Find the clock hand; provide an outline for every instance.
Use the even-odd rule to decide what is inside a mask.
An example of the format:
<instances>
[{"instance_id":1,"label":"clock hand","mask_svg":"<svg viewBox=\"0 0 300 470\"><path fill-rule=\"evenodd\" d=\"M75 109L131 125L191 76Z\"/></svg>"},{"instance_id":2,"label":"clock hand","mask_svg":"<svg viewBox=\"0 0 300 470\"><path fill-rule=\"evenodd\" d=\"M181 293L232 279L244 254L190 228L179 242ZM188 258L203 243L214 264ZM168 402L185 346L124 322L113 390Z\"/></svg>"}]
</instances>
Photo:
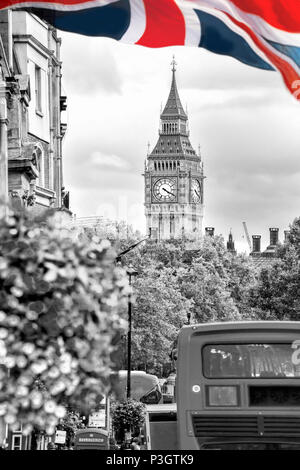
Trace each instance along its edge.
<instances>
[{"instance_id":1,"label":"clock hand","mask_svg":"<svg viewBox=\"0 0 300 470\"><path fill-rule=\"evenodd\" d=\"M163 190L164 191L171 195L175 197L175 195L171 192L167 190L164 188L162 188Z\"/></svg>"}]
</instances>

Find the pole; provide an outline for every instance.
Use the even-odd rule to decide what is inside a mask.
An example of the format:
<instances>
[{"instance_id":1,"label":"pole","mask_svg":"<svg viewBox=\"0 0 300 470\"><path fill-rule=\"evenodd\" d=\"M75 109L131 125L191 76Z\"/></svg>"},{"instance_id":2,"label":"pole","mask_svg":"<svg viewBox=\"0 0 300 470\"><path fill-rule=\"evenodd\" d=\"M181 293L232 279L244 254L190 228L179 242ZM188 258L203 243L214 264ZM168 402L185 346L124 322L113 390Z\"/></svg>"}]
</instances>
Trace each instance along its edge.
<instances>
[{"instance_id":1,"label":"pole","mask_svg":"<svg viewBox=\"0 0 300 470\"><path fill-rule=\"evenodd\" d=\"M132 294L131 290L132 282L132 276L137 276L138 272L134 270L132 266L131 266L127 269L127 273L129 277L129 282L130 290L128 298L128 323L127 346L127 399L131 399L131 347L132 325Z\"/></svg>"},{"instance_id":2,"label":"pole","mask_svg":"<svg viewBox=\"0 0 300 470\"><path fill-rule=\"evenodd\" d=\"M131 395L131 343L132 321L132 308L131 293L129 293L128 302L128 325L127 346L127 399L130 399ZM129 284L131 287L131 275L129 272Z\"/></svg>"},{"instance_id":3,"label":"pole","mask_svg":"<svg viewBox=\"0 0 300 470\"><path fill-rule=\"evenodd\" d=\"M8 122L7 113L6 90L5 82L0 82L0 218L5 217L7 209L6 204L8 200L8 158L7 135L7 126Z\"/></svg>"}]
</instances>

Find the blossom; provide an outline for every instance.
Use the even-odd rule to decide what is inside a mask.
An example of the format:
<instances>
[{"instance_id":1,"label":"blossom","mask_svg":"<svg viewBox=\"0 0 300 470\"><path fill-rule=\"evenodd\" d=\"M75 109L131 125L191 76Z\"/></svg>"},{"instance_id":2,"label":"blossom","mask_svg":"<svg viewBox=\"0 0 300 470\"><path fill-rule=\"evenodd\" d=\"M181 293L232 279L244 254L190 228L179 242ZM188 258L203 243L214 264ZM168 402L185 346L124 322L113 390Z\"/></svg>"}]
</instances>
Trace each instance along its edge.
<instances>
[{"instance_id":1,"label":"blossom","mask_svg":"<svg viewBox=\"0 0 300 470\"><path fill-rule=\"evenodd\" d=\"M3 399L0 405L0 414L9 425L21 421L28 425L27 430L36 425L51 434L65 414L64 402L88 413L96 403L99 395L105 393L109 386L109 376L113 361L112 354L115 349L116 340L124 331L125 326L122 316L122 303L126 301L125 283L126 274L114 265L109 241L86 241L73 236L70 230L64 230L50 217L37 221L27 218L26 214L18 215L11 213L8 218L0 221L0 361L9 370L0 371L0 388Z\"/></svg>"}]
</instances>

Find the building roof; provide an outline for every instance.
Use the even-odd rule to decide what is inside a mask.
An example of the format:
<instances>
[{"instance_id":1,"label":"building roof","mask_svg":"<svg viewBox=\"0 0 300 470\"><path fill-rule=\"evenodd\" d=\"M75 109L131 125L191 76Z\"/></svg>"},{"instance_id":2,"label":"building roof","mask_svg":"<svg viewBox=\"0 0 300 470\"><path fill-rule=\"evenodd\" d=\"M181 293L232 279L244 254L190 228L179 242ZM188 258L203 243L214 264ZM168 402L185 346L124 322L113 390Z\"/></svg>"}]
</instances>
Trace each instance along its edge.
<instances>
[{"instance_id":1,"label":"building roof","mask_svg":"<svg viewBox=\"0 0 300 470\"><path fill-rule=\"evenodd\" d=\"M177 64L173 58L172 65L172 80L171 87L168 99L164 109L161 115L161 119L167 118L170 116L174 117L175 116L187 120L187 116L183 108L179 95L177 87L175 74L176 70L175 65Z\"/></svg>"},{"instance_id":2,"label":"building roof","mask_svg":"<svg viewBox=\"0 0 300 470\"><path fill-rule=\"evenodd\" d=\"M262 254L259 256L254 256L251 253L250 258L254 266L259 269L267 268L271 266L272 266L273 263L278 260L278 258L269 256L263 256Z\"/></svg>"},{"instance_id":3,"label":"building roof","mask_svg":"<svg viewBox=\"0 0 300 470\"><path fill-rule=\"evenodd\" d=\"M175 74L176 70L175 65L175 61L173 58L172 65L172 80L171 87L168 99L164 109L160 117L161 117L162 129L165 122L179 122L176 128L170 132L161 130L158 140L150 155L152 157L164 157L174 159L182 158L197 161L201 160L201 156L196 153L191 144L189 138L189 133L187 127L187 123L188 117L183 108L179 95L177 87Z\"/></svg>"}]
</instances>

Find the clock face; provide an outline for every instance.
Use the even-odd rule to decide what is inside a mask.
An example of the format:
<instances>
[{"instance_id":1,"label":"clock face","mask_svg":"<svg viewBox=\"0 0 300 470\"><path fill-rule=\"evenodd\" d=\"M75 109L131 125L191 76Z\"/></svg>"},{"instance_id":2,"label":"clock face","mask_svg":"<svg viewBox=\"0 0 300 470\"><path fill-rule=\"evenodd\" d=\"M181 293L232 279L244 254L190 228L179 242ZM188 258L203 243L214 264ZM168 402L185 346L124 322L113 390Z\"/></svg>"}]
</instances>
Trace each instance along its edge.
<instances>
[{"instance_id":1,"label":"clock face","mask_svg":"<svg viewBox=\"0 0 300 470\"><path fill-rule=\"evenodd\" d=\"M191 196L192 202L197 203L199 203L201 200L201 187L199 181L195 179L192 179L191 190Z\"/></svg>"},{"instance_id":2,"label":"clock face","mask_svg":"<svg viewBox=\"0 0 300 470\"><path fill-rule=\"evenodd\" d=\"M161 179L160 179L154 184L153 191L154 196L158 201L163 202L171 202L176 200L176 187L175 180L173 179L167 178L163 178Z\"/></svg>"}]
</instances>

